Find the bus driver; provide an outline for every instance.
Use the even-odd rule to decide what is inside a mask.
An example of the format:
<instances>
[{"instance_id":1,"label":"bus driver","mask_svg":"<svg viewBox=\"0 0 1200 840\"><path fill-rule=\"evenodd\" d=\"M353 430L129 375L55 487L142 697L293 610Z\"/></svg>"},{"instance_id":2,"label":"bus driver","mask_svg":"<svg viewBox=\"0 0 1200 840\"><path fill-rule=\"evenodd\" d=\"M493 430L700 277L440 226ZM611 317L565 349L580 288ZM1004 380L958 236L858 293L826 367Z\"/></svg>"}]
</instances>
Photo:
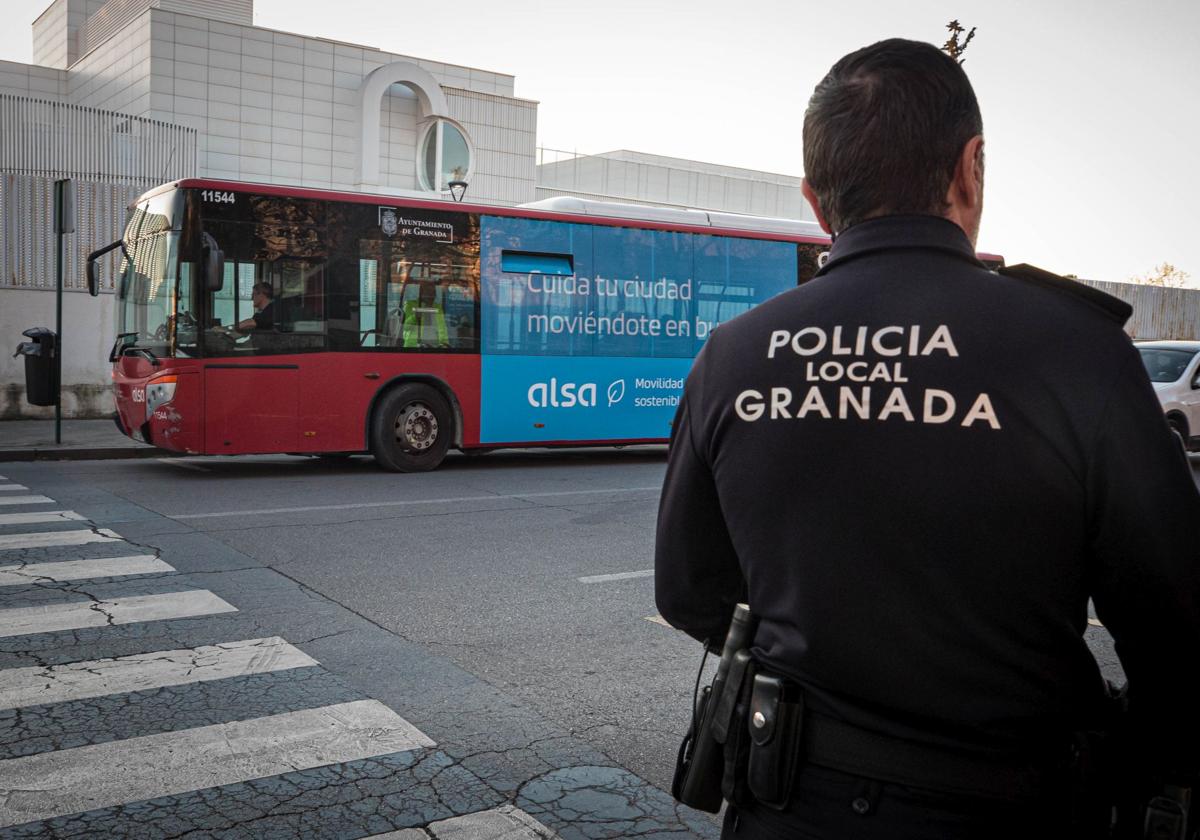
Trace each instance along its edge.
<instances>
[{"instance_id":1,"label":"bus driver","mask_svg":"<svg viewBox=\"0 0 1200 840\"><path fill-rule=\"evenodd\" d=\"M231 330L240 334L247 334L257 330L272 330L275 326L275 318L273 294L273 290L270 284L266 282L258 282L252 288L251 302L255 311L252 316L237 323Z\"/></svg>"}]
</instances>

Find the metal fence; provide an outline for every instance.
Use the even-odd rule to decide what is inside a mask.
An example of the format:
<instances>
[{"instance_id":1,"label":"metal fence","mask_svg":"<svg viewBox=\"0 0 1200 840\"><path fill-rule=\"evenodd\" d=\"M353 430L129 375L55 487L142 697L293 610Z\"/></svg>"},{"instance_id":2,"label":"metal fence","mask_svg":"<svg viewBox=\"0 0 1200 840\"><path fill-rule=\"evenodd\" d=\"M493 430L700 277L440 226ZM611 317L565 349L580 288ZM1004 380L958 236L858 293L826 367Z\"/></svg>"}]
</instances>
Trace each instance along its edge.
<instances>
[{"instance_id":1,"label":"metal fence","mask_svg":"<svg viewBox=\"0 0 1200 840\"><path fill-rule=\"evenodd\" d=\"M196 176L196 129L95 108L7 94L0 96L0 288L54 289L53 182L68 177L75 181L76 233L67 237L64 270L64 288L80 291L86 287L84 268L87 253L119 237L128 205L143 191L165 181ZM111 253L102 274L106 292L111 290L117 256Z\"/></svg>"},{"instance_id":2,"label":"metal fence","mask_svg":"<svg viewBox=\"0 0 1200 840\"><path fill-rule=\"evenodd\" d=\"M1133 313L1126 325L1126 332L1136 339L1161 339L1200 340L1200 290L1191 288L1168 288L1139 284L1085 280L1086 284L1125 300L1133 307Z\"/></svg>"},{"instance_id":3,"label":"metal fence","mask_svg":"<svg viewBox=\"0 0 1200 840\"><path fill-rule=\"evenodd\" d=\"M4 208L0 226L0 288L55 289L54 263L56 242L53 220L54 178L0 174L0 207ZM64 257L64 290L86 290L85 266L87 253L118 238L123 228L127 206L146 189L140 186L75 180L75 233L66 236ZM120 251L113 251L101 260L102 291L112 291Z\"/></svg>"},{"instance_id":4,"label":"metal fence","mask_svg":"<svg viewBox=\"0 0 1200 840\"><path fill-rule=\"evenodd\" d=\"M196 169L197 133L195 129L162 121L84 106L0 93L0 172L61 178L67 177L106 183L134 183L147 187L174 178L194 176Z\"/></svg>"}]
</instances>

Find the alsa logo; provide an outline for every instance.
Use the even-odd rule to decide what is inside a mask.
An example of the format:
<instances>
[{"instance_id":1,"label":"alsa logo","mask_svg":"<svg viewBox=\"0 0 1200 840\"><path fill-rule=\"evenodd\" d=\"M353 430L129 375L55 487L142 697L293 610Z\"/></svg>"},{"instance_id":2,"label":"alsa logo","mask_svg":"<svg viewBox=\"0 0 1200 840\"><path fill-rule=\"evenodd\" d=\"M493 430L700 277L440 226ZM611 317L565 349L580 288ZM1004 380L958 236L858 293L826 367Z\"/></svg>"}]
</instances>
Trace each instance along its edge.
<instances>
[{"instance_id":1,"label":"alsa logo","mask_svg":"<svg viewBox=\"0 0 1200 840\"><path fill-rule=\"evenodd\" d=\"M597 387L595 383L578 384L573 382L559 384L556 378L551 378L548 383L542 382L531 384L527 394L529 404L536 408L556 407L568 408L576 406L593 407L597 405Z\"/></svg>"},{"instance_id":2,"label":"alsa logo","mask_svg":"<svg viewBox=\"0 0 1200 840\"><path fill-rule=\"evenodd\" d=\"M133 402L138 403L144 403L146 398L145 389L143 388L135 387L131 389L131 394Z\"/></svg>"}]
</instances>

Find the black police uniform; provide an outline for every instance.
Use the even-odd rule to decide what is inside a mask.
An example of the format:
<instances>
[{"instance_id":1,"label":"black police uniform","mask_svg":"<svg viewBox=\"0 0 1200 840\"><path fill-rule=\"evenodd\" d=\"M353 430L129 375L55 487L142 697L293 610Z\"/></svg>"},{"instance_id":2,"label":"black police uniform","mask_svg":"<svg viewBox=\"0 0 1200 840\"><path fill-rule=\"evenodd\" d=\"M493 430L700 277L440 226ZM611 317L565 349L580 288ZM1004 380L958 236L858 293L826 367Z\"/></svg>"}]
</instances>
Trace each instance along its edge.
<instances>
[{"instance_id":1,"label":"black police uniform","mask_svg":"<svg viewBox=\"0 0 1200 840\"><path fill-rule=\"evenodd\" d=\"M1200 498L1184 457L1169 431L1138 355L1122 328L1130 308L1115 298L1035 270L1008 277L986 270L958 225L933 216L891 216L860 223L839 236L816 278L717 328L695 363L677 413L658 522L656 584L658 606L669 623L699 639L721 640L736 602L746 599L760 620L753 652L761 665L802 685L808 707L806 756L788 810L742 809L737 836L1013 836L1063 799L1051 769L1062 764L1071 732L1090 726L1106 692L1097 666L1084 641L1089 596L1112 636L1131 685L1131 711L1156 762L1195 763L1200 632Z\"/></svg>"}]
</instances>

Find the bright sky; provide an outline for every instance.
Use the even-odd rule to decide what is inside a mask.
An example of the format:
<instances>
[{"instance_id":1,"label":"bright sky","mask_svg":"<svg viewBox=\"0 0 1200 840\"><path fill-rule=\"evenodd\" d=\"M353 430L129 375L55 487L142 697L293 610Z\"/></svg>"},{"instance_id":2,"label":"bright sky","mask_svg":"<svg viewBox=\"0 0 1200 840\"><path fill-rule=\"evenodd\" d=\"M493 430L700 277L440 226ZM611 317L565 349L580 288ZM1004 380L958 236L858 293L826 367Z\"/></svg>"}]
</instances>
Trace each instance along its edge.
<instances>
[{"instance_id":1,"label":"bright sky","mask_svg":"<svg viewBox=\"0 0 1200 840\"><path fill-rule=\"evenodd\" d=\"M802 174L801 129L803 110L814 85L839 56L873 41L897 35L942 44L951 17L978 30L964 57L983 110L987 156L986 208L979 247L1054 271L1107 280L1126 280L1166 261L1190 273L1190 285L1200 286L1200 153L1200 4L1193 0L1008 0L1004 3L864 0L817 4L790 0L698 0L652 3L641 1L462 0L446 5L396 0L255 0L255 25L379 47L388 51L512 74L518 96L539 101L538 145L594 153L620 148L796 175ZM0 59L30 61L30 24L49 0L2 0L6 20L18 23L0 31Z\"/></svg>"}]
</instances>

